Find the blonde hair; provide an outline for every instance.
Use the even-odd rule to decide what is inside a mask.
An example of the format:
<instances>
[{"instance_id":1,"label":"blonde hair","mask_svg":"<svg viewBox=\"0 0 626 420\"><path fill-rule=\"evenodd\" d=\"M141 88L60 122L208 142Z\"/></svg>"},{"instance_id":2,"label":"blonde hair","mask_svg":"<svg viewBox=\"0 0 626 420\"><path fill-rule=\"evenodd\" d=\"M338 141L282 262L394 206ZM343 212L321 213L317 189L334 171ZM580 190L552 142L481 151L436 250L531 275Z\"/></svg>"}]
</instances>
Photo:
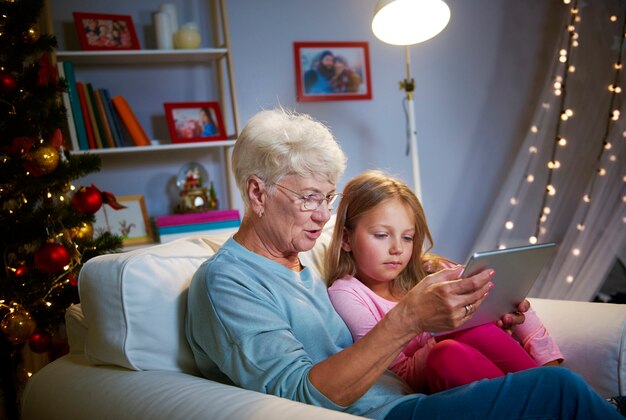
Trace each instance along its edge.
<instances>
[{"instance_id":1,"label":"blonde hair","mask_svg":"<svg viewBox=\"0 0 626 420\"><path fill-rule=\"evenodd\" d=\"M346 157L328 128L308 115L277 108L277 109L260 111L251 118L243 129L234 146L232 157L234 175L246 209L250 205L247 193L247 181L252 176L257 176L267 184L273 185L286 175L297 175L303 177L312 176L320 180L336 184L345 169Z\"/></svg>"},{"instance_id":2,"label":"blonde hair","mask_svg":"<svg viewBox=\"0 0 626 420\"><path fill-rule=\"evenodd\" d=\"M331 242L326 257L326 273L325 277L329 285L335 280L344 276L356 274L356 267L354 261L349 252L342 249L342 242L344 231L353 231L364 214L385 201L395 199L407 205L414 217L415 233L413 244L413 257L407 266L394 281L393 285L395 290L405 293L428 274L422 263L422 252L431 249L434 244L426 222L425 214L420 202L415 195L405 183L381 171L372 170L363 173L355 177L346 184L337 212L336 221Z\"/></svg>"}]
</instances>

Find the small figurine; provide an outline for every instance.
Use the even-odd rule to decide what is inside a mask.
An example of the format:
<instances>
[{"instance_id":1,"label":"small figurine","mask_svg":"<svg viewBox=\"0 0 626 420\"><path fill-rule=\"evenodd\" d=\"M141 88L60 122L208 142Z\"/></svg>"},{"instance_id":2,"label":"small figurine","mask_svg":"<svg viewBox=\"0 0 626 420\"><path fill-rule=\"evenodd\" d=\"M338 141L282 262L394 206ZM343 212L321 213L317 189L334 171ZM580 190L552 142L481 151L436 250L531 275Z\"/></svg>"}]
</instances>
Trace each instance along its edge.
<instances>
[{"instance_id":1,"label":"small figurine","mask_svg":"<svg viewBox=\"0 0 626 420\"><path fill-rule=\"evenodd\" d=\"M218 205L217 195L214 186L213 181L209 181L210 188L203 187L208 179L208 174L202 165L193 162L185 165L179 172L177 183L180 190L179 195L180 201L175 209L176 213L186 213L199 212L217 209Z\"/></svg>"}]
</instances>

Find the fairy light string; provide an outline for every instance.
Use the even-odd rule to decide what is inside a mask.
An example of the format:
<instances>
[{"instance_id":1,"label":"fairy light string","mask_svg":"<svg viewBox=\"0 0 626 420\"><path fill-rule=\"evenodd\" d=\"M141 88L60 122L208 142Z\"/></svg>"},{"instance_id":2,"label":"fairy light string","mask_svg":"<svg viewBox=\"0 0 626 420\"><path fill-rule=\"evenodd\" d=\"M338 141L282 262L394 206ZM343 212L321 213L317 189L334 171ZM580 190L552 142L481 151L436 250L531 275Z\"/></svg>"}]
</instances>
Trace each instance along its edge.
<instances>
[{"instance_id":1,"label":"fairy light string","mask_svg":"<svg viewBox=\"0 0 626 420\"><path fill-rule=\"evenodd\" d=\"M583 201L588 205L584 207L583 215L577 226L578 231L583 231L589 211L591 201L593 196L594 188L598 179L606 175L606 169L603 164L605 154L612 149L612 144L609 140L610 135L616 131L611 128L616 124L620 117L620 111L618 108L618 100L621 94L620 79L622 68L623 67L621 57L623 56L626 34L626 11L622 23L619 46L614 66L614 75L613 80L608 89L611 93L611 97L604 134L596 161L596 166L595 173L590 182L583 197ZM617 21L616 16L611 16L610 21L613 22ZM616 156L611 156L609 160L615 160Z\"/></svg>"},{"instance_id":2,"label":"fairy light string","mask_svg":"<svg viewBox=\"0 0 626 420\"><path fill-rule=\"evenodd\" d=\"M550 79L553 87L546 95L546 99L541 103L541 109L535 121L530 128L531 144L527 147L528 159L524 168L523 175L516 186L514 194L510 196L508 209L503 227L496 241L496 246L500 249L507 248L507 239L510 239L516 226L515 221L523 209L519 205L519 199L522 195L524 190L534 183L536 167L541 164L538 160L538 156L542 147L540 135L545 128L544 121L553 107L554 98L558 98L561 93L562 80L561 69L564 65L561 60L557 59L553 63L550 73L551 75ZM570 41L569 33L567 30L571 23L570 19L566 19L565 31L560 32L559 38L556 45L562 46L565 43ZM563 3L568 4L568 0ZM561 47L559 51L564 50Z\"/></svg>"},{"instance_id":3,"label":"fairy light string","mask_svg":"<svg viewBox=\"0 0 626 420\"><path fill-rule=\"evenodd\" d=\"M548 200L556 195L557 190L553 183L553 178L556 170L560 168L561 164L556 158L558 147L566 147L567 141L562 135L563 124L573 116L573 111L565 107L567 100L567 84L570 74L576 69L571 64L572 49L578 46L578 33L575 26L580 23L581 19L578 12L578 2L574 1L570 11L570 18L567 26L568 40L566 48L559 51L559 61L563 63L562 74L559 80L554 81L555 95L560 96L560 112L556 124L551 151L550 158L547 164L548 172L539 212L537 217L535 230L533 235L529 237L529 242L532 244L537 242L540 235L544 233L544 229L542 229L542 224L546 222L551 211L548 205ZM567 0L564 3L569 4Z\"/></svg>"},{"instance_id":4,"label":"fairy light string","mask_svg":"<svg viewBox=\"0 0 626 420\"><path fill-rule=\"evenodd\" d=\"M595 170L586 189L582 199L584 205L582 209L582 216L576 227L578 232L574 241L574 245L571 252L574 257L581 256L581 250L578 244L585 229L585 227L592 203L593 192L600 178L607 176L607 169L604 167L603 162L608 151L612 150L612 144L609 140L610 136L617 133L614 127L620 119L619 98L621 93L620 80L621 71L623 66L621 60L624 50L624 41L626 37L626 12L625 10L621 29L619 46L614 66L614 74L612 82L608 87L608 91L612 93L604 132L596 160ZM573 284L576 276L572 273L579 270L574 270L565 276L565 282L569 284ZM617 155L613 154L608 157L609 163L615 163L618 159ZM623 192L626 181L626 177L622 176L622 202L625 203ZM608 20L612 23L617 21L617 16L611 16ZM623 132L621 142L626 136L626 132ZM626 218L623 218L623 222L626 222Z\"/></svg>"},{"instance_id":5,"label":"fairy light string","mask_svg":"<svg viewBox=\"0 0 626 420\"><path fill-rule=\"evenodd\" d=\"M550 108L550 102L543 102L540 114L538 118L538 122L531 126L530 131L533 137L532 143L528 148L529 157L523 172L524 176L519 181L514 193L509 200L509 206L507 214L505 218L504 228L501 232L497 242L498 248L503 249L507 247L505 239L509 237L515 226L514 219L514 213L519 213L519 198L522 194L523 189L534 181L534 176L531 170L534 166L537 156L539 148L537 134L543 126L544 119Z\"/></svg>"}]
</instances>

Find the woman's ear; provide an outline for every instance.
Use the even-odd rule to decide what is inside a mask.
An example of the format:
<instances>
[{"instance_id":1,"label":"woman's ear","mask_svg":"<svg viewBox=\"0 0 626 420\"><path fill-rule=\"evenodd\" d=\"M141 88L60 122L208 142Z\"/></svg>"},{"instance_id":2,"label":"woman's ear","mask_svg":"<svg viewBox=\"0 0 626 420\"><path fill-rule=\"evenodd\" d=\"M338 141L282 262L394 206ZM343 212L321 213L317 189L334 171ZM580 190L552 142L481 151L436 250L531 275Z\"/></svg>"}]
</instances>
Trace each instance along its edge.
<instances>
[{"instance_id":1,"label":"woman's ear","mask_svg":"<svg viewBox=\"0 0 626 420\"><path fill-rule=\"evenodd\" d=\"M346 252L351 252L350 237L349 232L345 227L343 228L342 239L341 248Z\"/></svg>"},{"instance_id":2,"label":"woman's ear","mask_svg":"<svg viewBox=\"0 0 626 420\"><path fill-rule=\"evenodd\" d=\"M264 214L266 201L267 196L264 183L261 179L256 176L251 176L247 182L247 192L250 203L250 206L253 212L261 217Z\"/></svg>"}]
</instances>

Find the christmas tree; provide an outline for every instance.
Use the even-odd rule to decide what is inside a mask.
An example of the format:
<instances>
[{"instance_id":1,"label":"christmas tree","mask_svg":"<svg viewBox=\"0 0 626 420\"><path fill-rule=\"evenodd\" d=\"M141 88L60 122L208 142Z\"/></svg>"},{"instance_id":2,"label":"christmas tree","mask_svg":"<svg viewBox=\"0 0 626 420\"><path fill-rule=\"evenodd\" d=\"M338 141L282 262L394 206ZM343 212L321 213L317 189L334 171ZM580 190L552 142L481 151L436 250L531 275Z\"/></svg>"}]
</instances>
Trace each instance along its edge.
<instances>
[{"instance_id":1,"label":"christmas tree","mask_svg":"<svg viewBox=\"0 0 626 420\"><path fill-rule=\"evenodd\" d=\"M0 349L1 383L0 406L4 405L7 417L17 417L17 400L24 373L18 371L20 355L25 345L33 352L47 352L52 349L55 333L63 323L65 308L78 301L77 280L79 269L89 259L99 254L120 250L121 238L106 232L94 235L95 212L105 203L118 208L114 197L94 186L75 186L71 182L100 169L100 157L91 154L73 155L66 150L64 137L66 113L61 96L66 89L66 82L58 76L53 55L57 40L52 36L41 34L37 20L43 8L43 0L0 0L0 255L4 265L0 275Z\"/></svg>"}]
</instances>

